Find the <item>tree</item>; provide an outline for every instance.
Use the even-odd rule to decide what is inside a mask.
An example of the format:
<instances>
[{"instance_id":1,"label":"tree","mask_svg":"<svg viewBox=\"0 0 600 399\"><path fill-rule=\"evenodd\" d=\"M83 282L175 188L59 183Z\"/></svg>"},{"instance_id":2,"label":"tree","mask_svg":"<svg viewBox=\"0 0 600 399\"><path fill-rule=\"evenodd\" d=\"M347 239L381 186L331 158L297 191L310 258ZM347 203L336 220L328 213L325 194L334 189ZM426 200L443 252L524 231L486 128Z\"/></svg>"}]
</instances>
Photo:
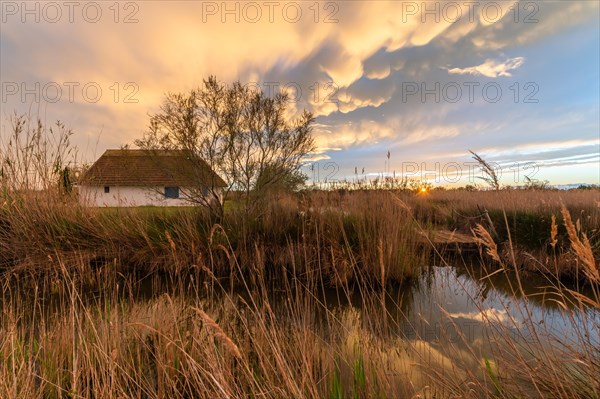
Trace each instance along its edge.
<instances>
[{"instance_id":1,"label":"tree","mask_svg":"<svg viewBox=\"0 0 600 399\"><path fill-rule=\"evenodd\" d=\"M144 149L185 150L200 161L206 162L226 182L225 195L233 189L241 193L246 213L251 212L262 197L272 188L278 186L281 182L298 173L303 159L308 153L314 150L314 141L311 134L314 116L305 110L297 120L290 121L286 118L289 99L285 92L269 97L262 92L243 86L239 81L229 85L220 83L212 76L203 82L203 86L183 94L168 93L159 112L151 115L149 129L141 140L136 140L135 144ZM214 185L202 188L193 200L208 207L222 215L223 209L220 193L221 188Z\"/></svg>"},{"instance_id":2,"label":"tree","mask_svg":"<svg viewBox=\"0 0 600 399\"><path fill-rule=\"evenodd\" d=\"M545 190L549 188L549 182L550 181L546 180L541 181L536 179L531 179L531 178L527 176L526 175L524 179L525 183L525 189L534 190Z\"/></svg>"},{"instance_id":3,"label":"tree","mask_svg":"<svg viewBox=\"0 0 600 399\"><path fill-rule=\"evenodd\" d=\"M65 195L71 194L73 187L73 182L71 176L71 172L69 167L65 166L62 170L59 170L59 178L58 183L59 191L63 194L67 194Z\"/></svg>"},{"instance_id":4,"label":"tree","mask_svg":"<svg viewBox=\"0 0 600 399\"><path fill-rule=\"evenodd\" d=\"M296 169L292 169L278 165L269 165L259 174L256 183L256 191L267 193L274 193L293 192L299 190L305 183L308 177L300 170Z\"/></svg>"}]
</instances>

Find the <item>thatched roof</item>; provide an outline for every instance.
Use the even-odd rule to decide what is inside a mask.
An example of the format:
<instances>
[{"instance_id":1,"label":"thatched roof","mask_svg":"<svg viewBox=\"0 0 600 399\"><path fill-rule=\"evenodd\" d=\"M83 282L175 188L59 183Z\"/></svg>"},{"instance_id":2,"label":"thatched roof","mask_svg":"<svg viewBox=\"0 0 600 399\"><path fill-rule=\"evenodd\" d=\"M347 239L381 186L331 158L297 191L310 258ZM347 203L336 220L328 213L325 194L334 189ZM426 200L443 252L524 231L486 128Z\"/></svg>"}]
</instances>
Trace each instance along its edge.
<instances>
[{"instance_id":1,"label":"thatched roof","mask_svg":"<svg viewBox=\"0 0 600 399\"><path fill-rule=\"evenodd\" d=\"M194 187L202 185L213 187L225 187L225 183L209 166L205 161L193 156L188 151L140 150L107 150L81 178L80 184L84 185L105 186L171 186Z\"/></svg>"}]
</instances>

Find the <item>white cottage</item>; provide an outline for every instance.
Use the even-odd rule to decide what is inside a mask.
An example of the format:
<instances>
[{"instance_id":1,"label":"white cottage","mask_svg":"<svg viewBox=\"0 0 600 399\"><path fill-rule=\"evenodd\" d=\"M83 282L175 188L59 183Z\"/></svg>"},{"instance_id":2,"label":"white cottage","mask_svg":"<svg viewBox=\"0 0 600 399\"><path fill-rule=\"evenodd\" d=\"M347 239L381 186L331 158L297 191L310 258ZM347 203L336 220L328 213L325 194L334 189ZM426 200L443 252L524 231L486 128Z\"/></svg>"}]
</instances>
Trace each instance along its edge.
<instances>
[{"instance_id":1,"label":"white cottage","mask_svg":"<svg viewBox=\"0 0 600 399\"><path fill-rule=\"evenodd\" d=\"M189 199L203 194L207 199L215 193L220 197L225 183L209 166L205 161L192 156L187 151L139 150L107 150L82 177L79 184L79 201L88 206L126 207L131 206L188 206L193 204Z\"/></svg>"}]
</instances>

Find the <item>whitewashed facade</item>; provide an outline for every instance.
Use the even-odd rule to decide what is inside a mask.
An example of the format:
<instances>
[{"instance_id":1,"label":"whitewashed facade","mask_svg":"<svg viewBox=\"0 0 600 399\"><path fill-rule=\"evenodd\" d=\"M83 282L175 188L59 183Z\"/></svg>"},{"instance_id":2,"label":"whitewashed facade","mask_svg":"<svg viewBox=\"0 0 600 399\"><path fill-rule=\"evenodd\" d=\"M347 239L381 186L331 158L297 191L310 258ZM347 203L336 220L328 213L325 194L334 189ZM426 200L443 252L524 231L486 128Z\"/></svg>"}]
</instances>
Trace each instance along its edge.
<instances>
[{"instance_id":1,"label":"whitewashed facade","mask_svg":"<svg viewBox=\"0 0 600 399\"><path fill-rule=\"evenodd\" d=\"M82 204L93 207L127 207L150 206L190 206L194 204L186 200L184 196L185 190L180 188L180 198L169 198L164 195L164 187L146 187L124 186L108 186L108 192L105 192L105 187L82 185L79 188L79 199Z\"/></svg>"}]
</instances>

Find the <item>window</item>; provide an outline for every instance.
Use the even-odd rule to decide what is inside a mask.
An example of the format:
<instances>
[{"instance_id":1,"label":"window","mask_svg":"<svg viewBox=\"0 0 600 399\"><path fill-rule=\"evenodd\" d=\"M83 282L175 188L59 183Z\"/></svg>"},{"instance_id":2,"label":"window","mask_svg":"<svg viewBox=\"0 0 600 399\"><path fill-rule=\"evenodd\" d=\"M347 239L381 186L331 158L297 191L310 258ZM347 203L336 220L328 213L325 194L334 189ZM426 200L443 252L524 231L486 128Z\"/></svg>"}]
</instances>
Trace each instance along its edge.
<instances>
[{"instance_id":1,"label":"window","mask_svg":"<svg viewBox=\"0 0 600 399\"><path fill-rule=\"evenodd\" d=\"M104 193L110 193L110 187L108 186L104 186Z\"/></svg>"},{"instance_id":2,"label":"window","mask_svg":"<svg viewBox=\"0 0 600 399\"><path fill-rule=\"evenodd\" d=\"M165 187L165 191L164 194L166 198L176 199L179 198L179 187Z\"/></svg>"}]
</instances>

